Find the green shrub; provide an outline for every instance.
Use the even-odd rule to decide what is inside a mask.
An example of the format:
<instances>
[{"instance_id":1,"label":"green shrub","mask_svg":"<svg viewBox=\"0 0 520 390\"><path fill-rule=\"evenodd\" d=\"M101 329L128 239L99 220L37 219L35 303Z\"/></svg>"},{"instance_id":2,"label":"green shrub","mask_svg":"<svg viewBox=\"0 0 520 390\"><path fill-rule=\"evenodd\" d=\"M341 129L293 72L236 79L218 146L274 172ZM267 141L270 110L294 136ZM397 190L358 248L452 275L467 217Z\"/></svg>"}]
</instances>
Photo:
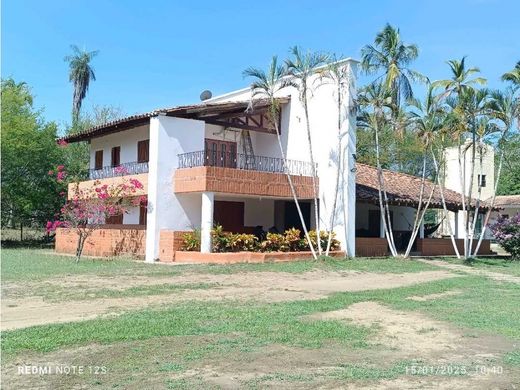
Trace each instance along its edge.
<instances>
[{"instance_id":1,"label":"green shrub","mask_svg":"<svg viewBox=\"0 0 520 390\"><path fill-rule=\"evenodd\" d=\"M260 250L263 252L289 251L289 247L286 240L285 236L281 234L277 233L267 233L266 239L260 243Z\"/></svg>"},{"instance_id":2,"label":"green shrub","mask_svg":"<svg viewBox=\"0 0 520 390\"><path fill-rule=\"evenodd\" d=\"M201 238L200 237L200 230L196 229L195 231L189 232L183 234L183 240L181 248L181 250L186 251L200 251Z\"/></svg>"},{"instance_id":3,"label":"green shrub","mask_svg":"<svg viewBox=\"0 0 520 390\"><path fill-rule=\"evenodd\" d=\"M244 251L256 251L258 248L258 240L256 236L252 234L242 234L239 233L235 234L231 234L229 237L228 249L233 252Z\"/></svg>"},{"instance_id":4,"label":"green shrub","mask_svg":"<svg viewBox=\"0 0 520 390\"><path fill-rule=\"evenodd\" d=\"M213 252L227 252L230 244L231 237L231 233L223 231L222 225L217 225L212 229L211 234L212 240Z\"/></svg>"},{"instance_id":5,"label":"green shrub","mask_svg":"<svg viewBox=\"0 0 520 390\"><path fill-rule=\"evenodd\" d=\"M289 252L290 251L299 251L303 249L301 248L305 248L305 244L302 241L300 229L292 228L285 231L285 242L288 247Z\"/></svg>"},{"instance_id":6,"label":"green shrub","mask_svg":"<svg viewBox=\"0 0 520 390\"><path fill-rule=\"evenodd\" d=\"M320 234L320 245L322 250L326 250L328 239L328 232L324 231L320 231L319 236ZM335 251L340 249L340 242L335 238L335 234L336 233L332 232L332 236L330 250ZM315 230L311 230L309 233L309 237L311 241L314 248L317 249L317 235ZM310 249L306 240L303 240L303 244L304 246L303 250L309 251Z\"/></svg>"}]
</instances>

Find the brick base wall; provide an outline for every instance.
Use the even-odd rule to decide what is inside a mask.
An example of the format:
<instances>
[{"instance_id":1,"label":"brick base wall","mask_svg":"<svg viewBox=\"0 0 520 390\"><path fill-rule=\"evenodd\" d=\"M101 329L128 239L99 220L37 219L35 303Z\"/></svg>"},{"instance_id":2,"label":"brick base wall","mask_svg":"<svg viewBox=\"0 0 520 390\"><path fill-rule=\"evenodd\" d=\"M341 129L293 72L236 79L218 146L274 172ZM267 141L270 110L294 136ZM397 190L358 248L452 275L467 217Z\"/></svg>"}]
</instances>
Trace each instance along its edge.
<instances>
[{"instance_id":1,"label":"brick base wall","mask_svg":"<svg viewBox=\"0 0 520 390\"><path fill-rule=\"evenodd\" d=\"M386 238L368 237L356 237L356 242L355 247L356 257L383 257L388 255L388 246Z\"/></svg>"},{"instance_id":2,"label":"brick base wall","mask_svg":"<svg viewBox=\"0 0 520 390\"><path fill-rule=\"evenodd\" d=\"M417 251L421 253L421 255L426 256L456 255L451 240L452 239L432 238L427 238L423 239L417 239ZM492 254L493 253L490 248L490 240L483 240L481 246L480 246L478 255ZM464 253L464 239L456 239L456 244L460 254ZM478 240L474 240L473 244L473 248L475 250Z\"/></svg>"},{"instance_id":3,"label":"brick base wall","mask_svg":"<svg viewBox=\"0 0 520 390\"><path fill-rule=\"evenodd\" d=\"M107 257L122 255L129 255L144 259L145 253L145 242L146 230L141 228L113 228L104 228L94 231L84 244L83 255ZM77 245L78 236L74 229L59 228L56 231L55 252L60 253L75 254Z\"/></svg>"},{"instance_id":4,"label":"brick base wall","mask_svg":"<svg viewBox=\"0 0 520 390\"><path fill-rule=\"evenodd\" d=\"M175 255L175 262L184 263L220 264L253 263L280 262L304 260L308 260L312 259L312 252L269 252L267 253L251 252L207 253L203 253L192 251L177 251ZM341 251L336 251L328 253L332 257L341 258L345 258L345 252Z\"/></svg>"},{"instance_id":5,"label":"brick base wall","mask_svg":"<svg viewBox=\"0 0 520 390\"><path fill-rule=\"evenodd\" d=\"M171 262L175 261L175 252L182 249L183 241L183 235L188 231L180 231L160 230L159 253L159 260L162 262Z\"/></svg>"}]
</instances>

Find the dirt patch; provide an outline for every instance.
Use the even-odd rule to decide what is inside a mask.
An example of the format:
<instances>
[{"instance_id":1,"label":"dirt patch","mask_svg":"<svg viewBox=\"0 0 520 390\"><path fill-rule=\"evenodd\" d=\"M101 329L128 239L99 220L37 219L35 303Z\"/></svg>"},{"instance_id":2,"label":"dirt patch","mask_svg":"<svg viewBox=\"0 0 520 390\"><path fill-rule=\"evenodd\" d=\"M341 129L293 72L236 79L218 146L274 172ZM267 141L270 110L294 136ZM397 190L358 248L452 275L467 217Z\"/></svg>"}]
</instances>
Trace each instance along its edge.
<instances>
[{"instance_id":1,"label":"dirt patch","mask_svg":"<svg viewBox=\"0 0 520 390\"><path fill-rule=\"evenodd\" d=\"M515 276L497 272L490 271L482 269L472 268L472 267L460 264L453 264L445 261L439 260L428 260L418 259L418 261L428 264L433 265L454 271L458 271L474 275L483 276L487 277L494 280L515 283L520 284L520 277Z\"/></svg>"},{"instance_id":2,"label":"dirt patch","mask_svg":"<svg viewBox=\"0 0 520 390\"><path fill-rule=\"evenodd\" d=\"M449 361L453 361L466 355L471 356L475 359L486 360L511 348L511 342L500 337L483 336L479 338L479 342L475 345L458 329L441 321L434 320L422 314L415 312L407 312L391 309L377 302L361 302L350 305L347 309L315 314L311 318L330 320L344 320L365 326L376 326L378 330L375 341L394 351L403 358L411 358L415 359L435 356Z\"/></svg>"},{"instance_id":3,"label":"dirt patch","mask_svg":"<svg viewBox=\"0 0 520 390\"><path fill-rule=\"evenodd\" d=\"M405 299L407 299L417 301L422 301L420 302L434 300L440 298L452 296L461 294L463 292L459 290L451 290L442 293L438 293L425 295L421 296L412 296Z\"/></svg>"},{"instance_id":4,"label":"dirt patch","mask_svg":"<svg viewBox=\"0 0 520 390\"><path fill-rule=\"evenodd\" d=\"M245 300L271 302L317 299L325 297L331 293L395 288L458 276L445 270L399 274L378 274L374 273L313 271L301 274L270 272L240 273L227 275L193 274L171 277L106 278L100 277L89 277L89 288L84 291L87 296L92 286L107 288L113 287L119 289L123 286L127 288L137 286L169 283L173 284L204 283L218 286L205 289L180 290L165 294L134 297L108 298L80 300L67 300L57 303L47 302L40 296L28 296L21 298L2 298L2 329L6 330L51 323L66 322L90 319L102 315L113 315L123 311L153 306L166 305L181 301L194 300ZM71 279L64 282L67 289L84 288L84 278Z\"/></svg>"}]
</instances>

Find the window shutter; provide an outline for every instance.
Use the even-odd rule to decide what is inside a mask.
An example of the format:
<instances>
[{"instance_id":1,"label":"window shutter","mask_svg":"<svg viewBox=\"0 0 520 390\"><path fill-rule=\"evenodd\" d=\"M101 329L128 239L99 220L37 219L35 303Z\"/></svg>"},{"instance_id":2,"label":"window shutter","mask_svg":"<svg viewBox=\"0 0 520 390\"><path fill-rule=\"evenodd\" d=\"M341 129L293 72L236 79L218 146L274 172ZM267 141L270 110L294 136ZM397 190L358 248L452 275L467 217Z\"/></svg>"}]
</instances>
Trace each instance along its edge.
<instances>
[{"instance_id":1,"label":"window shutter","mask_svg":"<svg viewBox=\"0 0 520 390\"><path fill-rule=\"evenodd\" d=\"M112 166L115 167L120 165L120 146L118 146L112 148Z\"/></svg>"},{"instance_id":2,"label":"window shutter","mask_svg":"<svg viewBox=\"0 0 520 390\"><path fill-rule=\"evenodd\" d=\"M149 140L138 141L138 161L139 163L148 162L149 160Z\"/></svg>"},{"instance_id":3,"label":"window shutter","mask_svg":"<svg viewBox=\"0 0 520 390\"><path fill-rule=\"evenodd\" d=\"M95 169L98 170L103 168L103 150L99 150L95 152Z\"/></svg>"}]
</instances>

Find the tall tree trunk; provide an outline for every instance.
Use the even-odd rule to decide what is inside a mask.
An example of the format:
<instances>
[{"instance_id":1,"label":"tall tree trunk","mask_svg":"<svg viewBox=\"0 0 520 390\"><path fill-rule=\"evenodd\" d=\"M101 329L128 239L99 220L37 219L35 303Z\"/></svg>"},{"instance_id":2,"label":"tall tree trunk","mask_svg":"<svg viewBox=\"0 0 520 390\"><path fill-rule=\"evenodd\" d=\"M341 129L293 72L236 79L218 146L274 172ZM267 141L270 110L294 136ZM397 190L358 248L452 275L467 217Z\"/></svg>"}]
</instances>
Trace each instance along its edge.
<instances>
[{"instance_id":1,"label":"tall tree trunk","mask_svg":"<svg viewBox=\"0 0 520 390\"><path fill-rule=\"evenodd\" d=\"M503 163L503 156L504 154L502 150L499 159L499 165L497 170L497 174L495 179L493 196L491 202L488 206L489 208L487 212L484 220L482 230L474 253L475 257L477 255L484 237L488 222L493 209L496 197L496 193L497 191Z\"/></svg>"},{"instance_id":2,"label":"tall tree trunk","mask_svg":"<svg viewBox=\"0 0 520 390\"><path fill-rule=\"evenodd\" d=\"M383 227L392 256L397 257L397 252L393 240L393 235L389 229L387 222L390 222L390 218L387 219L387 201L385 196L385 205L383 201L384 179L380 162L380 153L379 136L377 126L375 130L376 152L376 157L378 177L378 188L380 211L383 224Z\"/></svg>"},{"instance_id":3,"label":"tall tree trunk","mask_svg":"<svg viewBox=\"0 0 520 390\"><path fill-rule=\"evenodd\" d=\"M440 174L440 170L438 164L435 154L432 149L432 155L435 168L437 177L437 181L439 188L444 213L444 217L448 223L448 230L453 247L457 257L459 259L461 258L455 239L452 227L451 228L451 223L445 200L443 184L441 182Z\"/></svg>"},{"instance_id":4,"label":"tall tree trunk","mask_svg":"<svg viewBox=\"0 0 520 390\"><path fill-rule=\"evenodd\" d=\"M287 161L281 140L279 129L278 120L277 114L274 121L275 130L277 135L278 144L284 165L284 168L291 191L297 210L304 232L305 236L313 257L316 261L317 256L308 232L299 203L296 191L290 173L287 168ZM320 246L320 240L318 234L317 239L318 246Z\"/></svg>"},{"instance_id":5,"label":"tall tree trunk","mask_svg":"<svg viewBox=\"0 0 520 390\"><path fill-rule=\"evenodd\" d=\"M319 231L320 230L318 204L318 190L316 180L317 174L312 145L312 139L310 127L308 108L307 95L307 91L306 93L307 85L302 85L303 90L302 97L306 122L307 137L310 157L310 161L312 168L313 189L314 201L315 227L317 239L317 251L320 256L322 251Z\"/></svg>"},{"instance_id":6,"label":"tall tree trunk","mask_svg":"<svg viewBox=\"0 0 520 390\"><path fill-rule=\"evenodd\" d=\"M459 139L458 148L458 160L460 179L462 208L464 220L464 226L466 227L467 220L468 216L468 211L466 205L466 165L465 152L463 158L462 154L461 145ZM467 258L467 248L468 234L467 229L465 229L464 240L464 257ZM464 160L464 165L462 164Z\"/></svg>"},{"instance_id":7,"label":"tall tree trunk","mask_svg":"<svg viewBox=\"0 0 520 390\"><path fill-rule=\"evenodd\" d=\"M331 214L327 243L325 255L328 257L332 240L333 232L335 221L338 194L339 190L340 173L342 169L342 147L341 124L342 123L341 116L341 105L342 101L341 96L341 83L339 79L338 84L337 92L338 96L338 118L337 127L338 135L336 156L337 160L337 164L335 186L333 204ZM345 219L344 224L348 223Z\"/></svg>"},{"instance_id":8,"label":"tall tree trunk","mask_svg":"<svg viewBox=\"0 0 520 390\"><path fill-rule=\"evenodd\" d=\"M476 147L476 132L473 127L472 136L472 144L470 172L469 185L468 196L466 202L468 206L468 212L466 216L466 225L465 223L466 231L466 236L468 236L467 243L467 250L465 253L466 260L471 257L471 248L470 243L472 240L470 236L472 233L473 229L470 224L471 224L471 219L469 213L470 208L471 210L471 204L473 192L473 185L475 169ZM474 124L472 121L472 127Z\"/></svg>"},{"instance_id":9,"label":"tall tree trunk","mask_svg":"<svg viewBox=\"0 0 520 390\"><path fill-rule=\"evenodd\" d=\"M420 219L421 212L422 208L422 203L424 192L425 187L426 167L426 151L423 154L423 162L421 182L420 192L418 205L412 229L412 233L405 252L404 256L405 258L409 256L416 235L415 232L419 230L422 219ZM433 194L434 187L431 193Z\"/></svg>"},{"instance_id":10,"label":"tall tree trunk","mask_svg":"<svg viewBox=\"0 0 520 390\"><path fill-rule=\"evenodd\" d=\"M479 164L480 173L479 177L477 181L478 189L473 218L469 246L470 253L470 257L474 256L473 249L473 244L476 226L478 220L480 204L482 192L482 181L483 167L483 163L482 148L479 154L479 160L480 166ZM478 143L480 144L481 139Z\"/></svg>"}]
</instances>

